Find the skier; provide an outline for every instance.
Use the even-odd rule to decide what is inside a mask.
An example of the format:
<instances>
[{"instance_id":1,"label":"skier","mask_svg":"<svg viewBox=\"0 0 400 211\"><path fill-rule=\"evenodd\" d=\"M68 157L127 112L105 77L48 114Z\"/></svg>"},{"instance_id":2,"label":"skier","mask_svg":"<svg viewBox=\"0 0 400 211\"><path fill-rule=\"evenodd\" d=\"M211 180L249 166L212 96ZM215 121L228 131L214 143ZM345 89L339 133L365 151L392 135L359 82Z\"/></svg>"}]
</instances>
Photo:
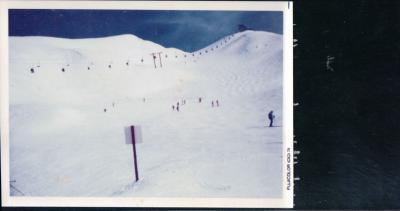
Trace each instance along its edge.
<instances>
[{"instance_id":1,"label":"skier","mask_svg":"<svg viewBox=\"0 0 400 211\"><path fill-rule=\"evenodd\" d=\"M272 110L271 110L268 115L268 117L270 121L269 127L273 127L273 121L275 117L275 115L274 115Z\"/></svg>"},{"instance_id":2,"label":"skier","mask_svg":"<svg viewBox=\"0 0 400 211\"><path fill-rule=\"evenodd\" d=\"M214 101L212 101L212 107L214 107Z\"/></svg>"},{"instance_id":3,"label":"skier","mask_svg":"<svg viewBox=\"0 0 400 211\"><path fill-rule=\"evenodd\" d=\"M219 102L220 101L216 100L216 106L219 107Z\"/></svg>"},{"instance_id":4,"label":"skier","mask_svg":"<svg viewBox=\"0 0 400 211\"><path fill-rule=\"evenodd\" d=\"M202 98L200 96L199 99L199 103L201 103Z\"/></svg>"},{"instance_id":5,"label":"skier","mask_svg":"<svg viewBox=\"0 0 400 211\"><path fill-rule=\"evenodd\" d=\"M173 112L175 110L175 106L173 104L172 106Z\"/></svg>"},{"instance_id":6,"label":"skier","mask_svg":"<svg viewBox=\"0 0 400 211\"><path fill-rule=\"evenodd\" d=\"M107 110L108 109L104 108L104 112L107 112Z\"/></svg>"},{"instance_id":7,"label":"skier","mask_svg":"<svg viewBox=\"0 0 400 211\"><path fill-rule=\"evenodd\" d=\"M179 113L179 102L176 108Z\"/></svg>"}]
</instances>

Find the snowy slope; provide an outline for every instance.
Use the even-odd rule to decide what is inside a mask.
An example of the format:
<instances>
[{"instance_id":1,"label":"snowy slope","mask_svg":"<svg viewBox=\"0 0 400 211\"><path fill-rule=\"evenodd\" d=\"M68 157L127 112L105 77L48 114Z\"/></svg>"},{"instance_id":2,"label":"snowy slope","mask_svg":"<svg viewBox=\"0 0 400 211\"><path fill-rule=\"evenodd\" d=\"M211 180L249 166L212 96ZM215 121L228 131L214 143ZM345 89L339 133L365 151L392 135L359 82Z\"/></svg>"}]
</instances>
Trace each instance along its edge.
<instances>
[{"instance_id":1,"label":"snowy slope","mask_svg":"<svg viewBox=\"0 0 400 211\"><path fill-rule=\"evenodd\" d=\"M49 196L141 196L164 197L279 197L282 193L281 181L282 169L282 127L268 128L266 114L273 109L276 116L276 125L281 126L282 108L282 36L268 32L246 31L228 36L196 52L184 52L177 49L167 49L157 44L129 35L102 38L74 40L44 37L10 37L10 179L15 181L11 190L12 195ZM132 146L125 144L123 128L132 124L142 126L143 142L137 145L139 164L140 183L133 183ZM154 68L152 52L161 52L162 68L158 62ZM176 102L180 102L180 111L171 111ZM211 107L211 101L219 100L219 107ZM202 103L197 101L202 96Z\"/></svg>"}]
</instances>

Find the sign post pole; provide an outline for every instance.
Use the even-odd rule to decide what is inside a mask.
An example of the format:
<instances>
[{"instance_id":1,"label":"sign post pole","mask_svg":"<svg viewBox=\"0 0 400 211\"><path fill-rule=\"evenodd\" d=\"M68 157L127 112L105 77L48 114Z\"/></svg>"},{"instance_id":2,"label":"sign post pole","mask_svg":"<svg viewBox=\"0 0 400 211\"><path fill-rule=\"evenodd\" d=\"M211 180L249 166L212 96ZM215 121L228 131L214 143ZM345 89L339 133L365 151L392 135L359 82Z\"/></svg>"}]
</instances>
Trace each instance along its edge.
<instances>
[{"instance_id":1,"label":"sign post pole","mask_svg":"<svg viewBox=\"0 0 400 211\"><path fill-rule=\"evenodd\" d=\"M132 139L133 153L134 162L135 176L135 181L138 181L139 179L138 173L137 160L136 149L135 134L134 127L132 124L131 129L131 135Z\"/></svg>"}]
</instances>

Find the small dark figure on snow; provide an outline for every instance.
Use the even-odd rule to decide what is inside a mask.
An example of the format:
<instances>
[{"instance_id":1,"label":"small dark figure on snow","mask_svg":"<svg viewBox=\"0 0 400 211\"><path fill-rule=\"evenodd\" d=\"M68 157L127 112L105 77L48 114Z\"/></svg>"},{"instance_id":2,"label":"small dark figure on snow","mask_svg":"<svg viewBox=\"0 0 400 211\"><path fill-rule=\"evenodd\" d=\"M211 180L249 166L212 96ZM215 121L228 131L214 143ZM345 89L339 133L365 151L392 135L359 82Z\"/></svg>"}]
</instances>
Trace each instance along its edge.
<instances>
[{"instance_id":1,"label":"small dark figure on snow","mask_svg":"<svg viewBox=\"0 0 400 211\"><path fill-rule=\"evenodd\" d=\"M219 102L220 101L216 100L216 106L219 107Z\"/></svg>"},{"instance_id":2,"label":"small dark figure on snow","mask_svg":"<svg viewBox=\"0 0 400 211\"><path fill-rule=\"evenodd\" d=\"M199 97L199 103L201 103L202 99L203 98Z\"/></svg>"},{"instance_id":3,"label":"small dark figure on snow","mask_svg":"<svg viewBox=\"0 0 400 211\"><path fill-rule=\"evenodd\" d=\"M214 107L214 101L212 101L212 107Z\"/></svg>"},{"instance_id":4,"label":"small dark figure on snow","mask_svg":"<svg viewBox=\"0 0 400 211\"><path fill-rule=\"evenodd\" d=\"M176 108L179 113L179 102Z\"/></svg>"},{"instance_id":5,"label":"small dark figure on snow","mask_svg":"<svg viewBox=\"0 0 400 211\"><path fill-rule=\"evenodd\" d=\"M175 106L173 104L172 106L173 112L175 110Z\"/></svg>"},{"instance_id":6,"label":"small dark figure on snow","mask_svg":"<svg viewBox=\"0 0 400 211\"><path fill-rule=\"evenodd\" d=\"M31 73L34 73L34 69L32 68L30 69Z\"/></svg>"},{"instance_id":7,"label":"small dark figure on snow","mask_svg":"<svg viewBox=\"0 0 400 211\"><path fill-rule=\"evenodd\" d=\"M104 109L104 112L107 112L107 109Z\"/></svg>"},{"instance_id":8,"label":"small dark figure on snow","mask_svg":"<svg viewBox=\"0 0 400 211\"><path fill-rule=\"evenodd\" d=\"M273 127L273 121L275 117L275 115L274 115L272 110L271 110L268 115L268 117L270 121L269 127Z\"/></svg>"}]
</instances>

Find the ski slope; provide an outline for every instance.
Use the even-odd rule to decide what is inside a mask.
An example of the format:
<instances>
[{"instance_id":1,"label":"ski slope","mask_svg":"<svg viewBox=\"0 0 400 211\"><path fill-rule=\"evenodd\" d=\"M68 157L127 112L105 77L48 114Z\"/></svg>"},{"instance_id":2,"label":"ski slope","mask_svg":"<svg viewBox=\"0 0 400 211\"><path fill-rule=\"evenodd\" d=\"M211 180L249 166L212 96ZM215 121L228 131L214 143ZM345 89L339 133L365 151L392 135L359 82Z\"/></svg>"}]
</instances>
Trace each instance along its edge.
<instances>
[{"instance_id":1,"label":"ski slope","mask_svg":"<svg viewBox=\"0 0 400 211\"><path fill-rule=\"evenodd\" d=\"M10 61L10 168L11 196L80 196L179 197L236 197L241 198L282 197L282 36L268 32L246 31L225 37L196 52L184 52L177 49L167 48L131 35L89 39L66 39L46 37L9 37ZM143 142L137 145L140 182L134 183L132 146L125 143L124 126L137 125L142 126ZM267 113L274 109L276 127L267 127ZM172 105L176 105L180 103L180 111L172 110ZM212 102L218 99L219 105L212 107ZM153 52L162 52L153 60ZM162 67L158 64L161 56Z\"/></svg>"}]
</instances>

